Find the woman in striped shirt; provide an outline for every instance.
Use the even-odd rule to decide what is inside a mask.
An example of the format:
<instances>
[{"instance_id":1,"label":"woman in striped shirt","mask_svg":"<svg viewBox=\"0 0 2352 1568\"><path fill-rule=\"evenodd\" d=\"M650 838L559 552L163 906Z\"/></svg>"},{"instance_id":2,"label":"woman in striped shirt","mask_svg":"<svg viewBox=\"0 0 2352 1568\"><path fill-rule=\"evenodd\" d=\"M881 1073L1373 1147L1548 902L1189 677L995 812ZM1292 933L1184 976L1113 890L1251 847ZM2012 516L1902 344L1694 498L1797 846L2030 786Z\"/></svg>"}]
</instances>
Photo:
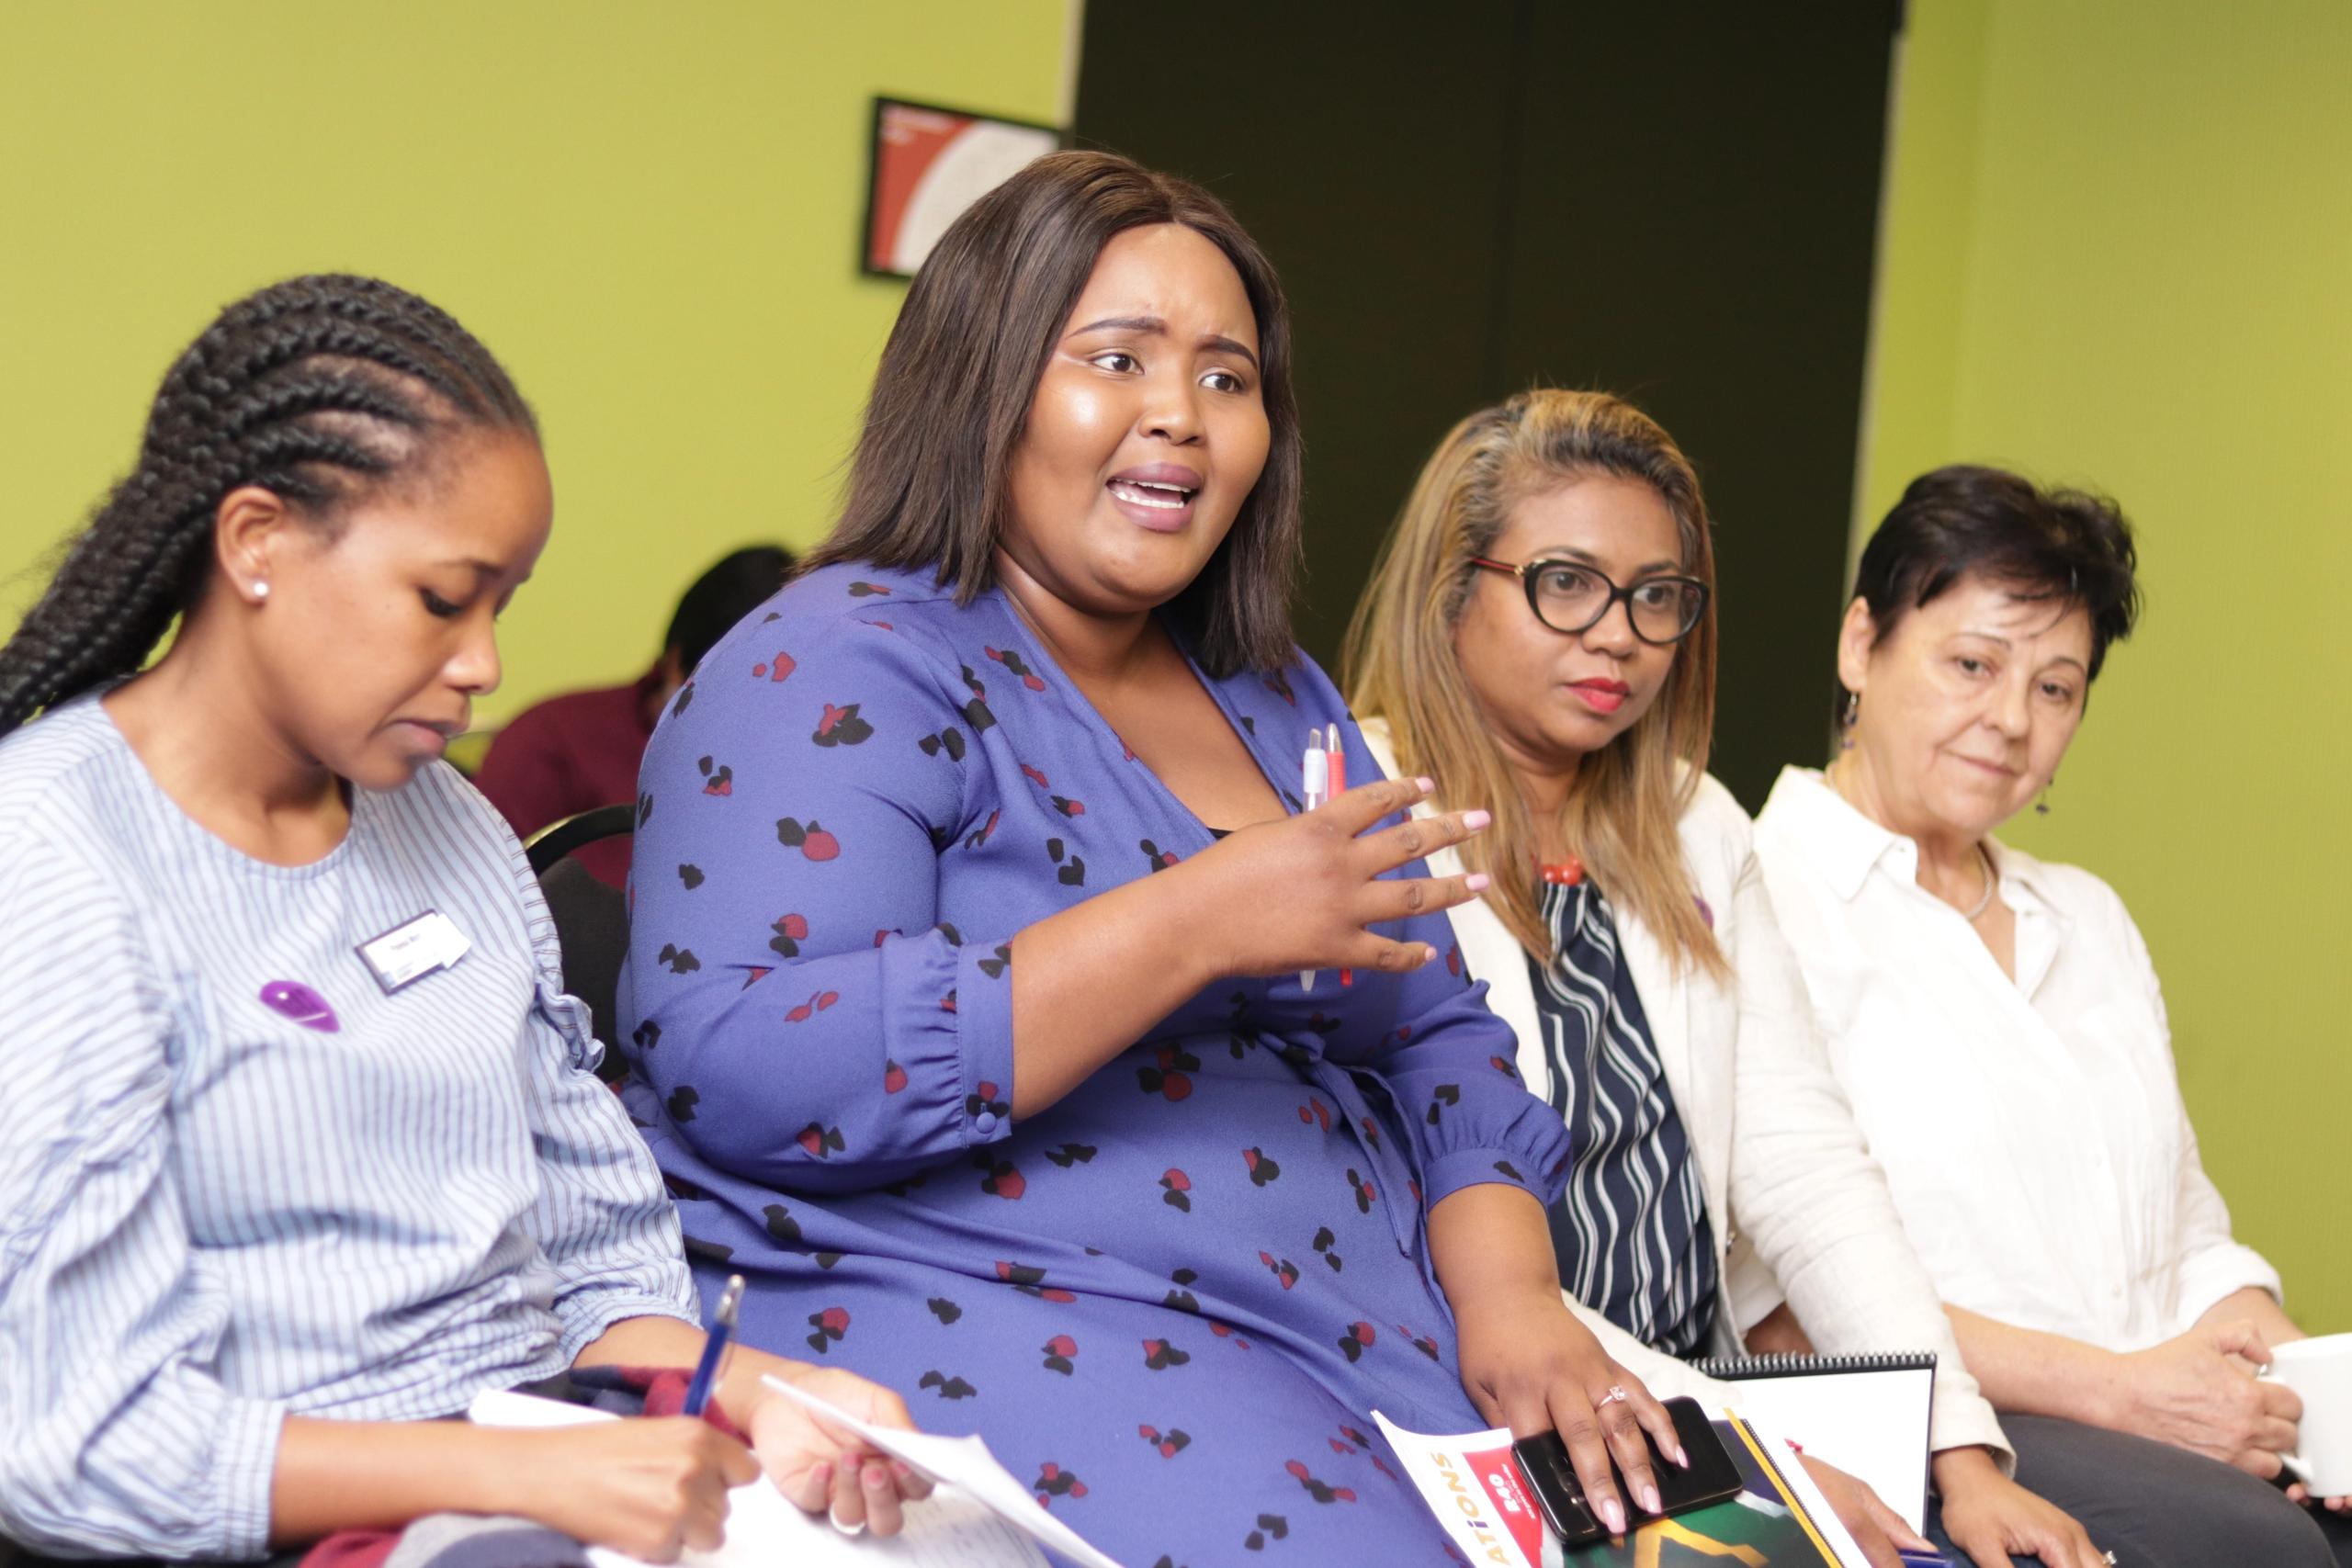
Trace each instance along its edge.
<instances>
[{"instance_id":1,"label":"woman in striped shirt","mask_svg":"<svg viewBox=\"0 0 2352 1568\"><path fill-rule=\"evenodd\" d=\"M296 278L230 306L172 367L153 405L141 451L0 656L0 998L12 1105L0 1156L0 1533L62 1555L252 1558L345 1528L395 1527L432 1511L511 1514L646 1558L717 1543L728 1489L766 1470L797 1503L888 1532L920 1483L868 1451L838 1444L757 1380L777 1371L873 1417L906 1423L897 1397L860 1380L745 1351L718 1393L759 1456L700 1420L634 1421L531 1433L440 1424L479 1394L595 1365L692 1366L702 1346L675 1221L648 1153L594 1077L584 1010L562 993L553 929L513 836L439 757L499 674L492 623L545 545L552 501L532 414L495 360L448 315L381 282ZM179 635L153 669L135 674L176 614Z\"/></svg>"}]
</instances>

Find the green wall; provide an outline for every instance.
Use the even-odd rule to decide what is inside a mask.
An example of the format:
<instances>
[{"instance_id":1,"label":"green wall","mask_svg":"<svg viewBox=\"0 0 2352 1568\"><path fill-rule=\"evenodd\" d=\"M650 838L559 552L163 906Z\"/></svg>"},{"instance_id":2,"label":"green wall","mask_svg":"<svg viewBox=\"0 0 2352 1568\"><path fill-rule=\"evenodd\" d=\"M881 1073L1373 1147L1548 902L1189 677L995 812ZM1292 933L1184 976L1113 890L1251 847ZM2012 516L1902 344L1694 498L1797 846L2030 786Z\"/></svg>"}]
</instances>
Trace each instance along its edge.
<instances>
[{"instance_id":1,"label":"green wall","mask_svg":"<svg viewBox=\"0 0 2352 1568\"><path fill-rule=\"evenodd\" d=\"M320 267L378 271L447 304L503 354L543 413L560 494L555 544L506 621L507 687L482 707L489 722L554 689L628 677L647 661L675 594L708 558L762 536L804 544L821 533L867 376L901 291L854 275L869 95L878 90L1047 120L1061 115L1068 0L844 5L424 0L391 10L251 0L118 0L103 7L0 1L0 626L30 600L35 565L129 460L144 404L169 357L220 303L276 276ZM2150 615L2110 667L2045 819L2019 824L2021 843L2101 871L2132 904L2167 981L2185 1091L2240 1231L2287 1269L2290 1304L2312 1328L2352 1329L2352 1254L2335 1237L2348 1180L2338 1132L2352 1097L2352 978L2342 621L2352 576L2352 10L2337 0L1914 0L1901 71L1860 513L1875 517L1916 470L1959 457L2001 461L2118 493L2143 529Z\"/></svg>"},{"instance_id":2,"label":"green wall","mask_svg":"<svg viewBox=\"0 0 2352 1568\"><path fill-rule=\"evenodd\" d=\"M417 0L393 7L237 0L111 0L104 6L0 0L0 626L12 626L40 585L28 574L130 460L146 403L170 358L226 300L288 274L333 268L379 273L450 308L503 356L542 414L558 493L558 528L537 575L505 617L507 683L481 711L492 723L552 690L630 678L650 663L677 593L724 549L766 536L803 545L821 535L864 393L903 286L856 276L871 95L877 92L1052 121L1061 113L1068 0L623 4L620 0Z\"/></svg>"},{"instance_id":3,"label":"green wall","mask_svg":"<svg viewBox=\"0 0 2352 1568\"><path fill-rule=\"evenodd\" d=\"M2139 919L2165 983L2181 1080L2209 1170L2231 1203L2237 1234L2281 1266L2290 1310L2312 1330L2352 1330L2352 1250L2343 1244L2342 1206L2352 1191L2343 1131L2352 1095L2352 899L2344 626L2352 596L2352 8L2339 0L1915 0L1901 61L1860 514L1875 520L1917 471L1953 459L1994 461L2114 493L2140 527L2147 611L2140 631L2109 662L2043 818L2021 818L2012 836L2032 852L2085 863L2111 881Z\"/></svg>"}]
</instances>

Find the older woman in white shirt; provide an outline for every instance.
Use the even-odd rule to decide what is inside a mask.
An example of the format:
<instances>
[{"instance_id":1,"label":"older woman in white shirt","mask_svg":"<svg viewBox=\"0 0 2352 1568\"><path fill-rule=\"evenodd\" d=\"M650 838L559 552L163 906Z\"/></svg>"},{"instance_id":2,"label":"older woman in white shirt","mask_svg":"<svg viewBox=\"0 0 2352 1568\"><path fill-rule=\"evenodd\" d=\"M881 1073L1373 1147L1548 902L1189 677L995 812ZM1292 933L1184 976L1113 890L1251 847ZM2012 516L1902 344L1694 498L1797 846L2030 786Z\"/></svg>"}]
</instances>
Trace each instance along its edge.
<instances>
[{"instance_id":1,"label":"older woman in white shirt","mask_svg":"<svg viewBox=\"0 0 2352 1568\"><path fill-rule=\"evenodd\" d=\"M2073 1519L2006 1478L2001 1427L1973 1382L1827 1064L1756 868L1745 814L1704 769L1713 716L1715 639L1710 528L1695 472L1664 430L1629 404L1597 393L1526 392L1462 421L1432 454L1388 542L1350 637L1350 686L1367 743L1385 770L1434 777L1433 803L1487 806L1495 820L1460 858L1492 878L1487 896L1453 912L1461 962L1519 1038L1516 1072L1569 1122L1577 1153L1551 1227L1570 1303L1622 1364L1657 1391L1727 1398L1679 1359L1739 1348L1741 1331L1777 1311L1782 1290L1838 1351L1938 1348L1942 1353L1931 1431L1942 1530L1987 1568L2028 1550L2055 1568L2098 1564L2100 1555ZM1906 1531L1843 1476L1825 1483L1874 1562L1892 1563Z\"/></svg>"},{"instance_id":2,"label":"older woman in white shirt","mask_svg":"<svg viewBox=\"0 0 2352 1568\"><path fill-rule=\"evenodd\" d=\"M2040 862L1992 837L2054 778L2109 644L2129 633L2137 606L2132 533L2110 503L1986 468L1951 467L1916 479L1868 544L1838 642L1841 752L1826 771L1785 770L1757 825L1756 848L1781 928L1797 955L1835 1064L1978 1380L2004 1415L2024 1480L2101 1531L2122 1531L2121 1561L2202 1540L2213 1562L2352 1563L2352 1530L2343 1518L2308 1514L2272 1485L2301 1411L2292 1393L2254 1377L2273 1346L2301 1335L2281 1308L2278 1272L2232 1236L2223 1200L2202 1170L2175 1077L2164 1004L2146 947L2115 892L2087 870Z\"/></svg>"}]
</instances>

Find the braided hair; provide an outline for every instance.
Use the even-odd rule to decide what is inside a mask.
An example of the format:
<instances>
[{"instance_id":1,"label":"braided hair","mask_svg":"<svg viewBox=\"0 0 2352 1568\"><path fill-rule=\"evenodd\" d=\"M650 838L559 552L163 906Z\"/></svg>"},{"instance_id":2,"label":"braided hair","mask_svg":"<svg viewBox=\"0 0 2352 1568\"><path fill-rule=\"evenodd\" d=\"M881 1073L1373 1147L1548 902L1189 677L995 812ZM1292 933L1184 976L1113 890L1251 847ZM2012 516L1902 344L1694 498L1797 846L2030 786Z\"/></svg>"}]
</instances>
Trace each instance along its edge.
<instances>
[{"instance_id":1,"label":"braided hair","mask_svg":"<svg viewBox=\"0 0 2352 1568\"><path fill-rule=\"evenodd\" d=\"M115 485L70 547L52 581L0 651L0 737L39 712L141 665L177 615L194 604L207 580L216 509L232 491L249 485L268 489L311 520L331 529L346 502L418 463L444 436L465 428L537 434L534 416L501 365L458 321L424 299L374 278L332 275L294 277L230 304L169 368L153 402L135 467Z\"/></svg>"}]
</instances>

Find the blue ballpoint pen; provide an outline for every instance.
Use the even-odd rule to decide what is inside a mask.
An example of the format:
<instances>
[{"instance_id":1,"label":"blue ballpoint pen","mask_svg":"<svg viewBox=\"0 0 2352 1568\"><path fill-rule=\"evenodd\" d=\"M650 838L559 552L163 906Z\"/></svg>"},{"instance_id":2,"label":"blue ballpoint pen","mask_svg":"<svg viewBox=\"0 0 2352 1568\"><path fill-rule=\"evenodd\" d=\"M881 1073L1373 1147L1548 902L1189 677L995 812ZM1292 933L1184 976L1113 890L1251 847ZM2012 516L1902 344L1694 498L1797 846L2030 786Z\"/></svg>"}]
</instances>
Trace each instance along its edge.
<instances>
[{"instance_id":1,"label":"blue ballpoint pen","mask_svg":"<svg viewBox=\"0 0 2352 1568\"><path fill-rule=\"evenodd\" d=\"M690 1382L684 1406L684 1415L697 1417L703 1415L719 1371L736 1324L745 1282L741 1275L729 1276L710 1322L705 1348Z\"/></svg>"}]
</instances>

